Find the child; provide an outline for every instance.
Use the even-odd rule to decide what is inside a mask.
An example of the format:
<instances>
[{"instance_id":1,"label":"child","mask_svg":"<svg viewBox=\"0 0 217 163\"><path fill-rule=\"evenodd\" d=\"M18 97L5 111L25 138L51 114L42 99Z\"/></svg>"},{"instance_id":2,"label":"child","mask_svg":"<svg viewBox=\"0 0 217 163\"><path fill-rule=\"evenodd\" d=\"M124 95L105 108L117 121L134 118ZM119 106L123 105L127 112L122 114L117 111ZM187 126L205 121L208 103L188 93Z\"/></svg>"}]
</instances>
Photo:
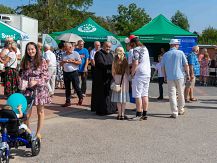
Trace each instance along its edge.
<instances>
[{"instance_id":1,"label":"child","mask_svg":"<svg viewBox=\"0 0 217 163\"><path fill-rule=\"evenodd\" d=\"M18 105L17 109L19 113L20 114L16 114L16 115L18 119L23 118L22 105ZM19 127L19 129L24 129L27 133L31 134L31 130L28 128L26 124L22 123ZM8 105L7 105L3 107L3 109L8 110L12 110L12 107Z\"/></svg>"},{"instance_id":2,"label":"child","mask_svg":"<svg viewBox=\"0 0 217 163\"><path fill-rule=\"evenodd\" d=\"M112 64L112 75L116 84L120 84L121 86L121 90L118 92L112 91L112 94L111 101L117 103L118 113L117 120L123 120L128 118L125 116L125 112L126 102L128 102L130 101L129 94L129 85L128 76L129 72L128 67L128 63L124 53L124 49L122 47L118 47L115 51L115 55L114 60Z\"/></svg>"},{"instance_id":3,"label":"child","mask_svg":"<svg viewBox=\"0 0 217 163\"><path fill-rule=\"evenodd\" d=\"M163 87L164 79L162 71L162 67L161 63L162 57L160 54L158 57L158 61L159 61L156 66L155 71L152 77L152 81L153 79L153 78L157 72L158 74L158 78L159 90L159 94L160 94L158 98L156 99L161 100L163 100Z\"/></svg>"}]
</instances>

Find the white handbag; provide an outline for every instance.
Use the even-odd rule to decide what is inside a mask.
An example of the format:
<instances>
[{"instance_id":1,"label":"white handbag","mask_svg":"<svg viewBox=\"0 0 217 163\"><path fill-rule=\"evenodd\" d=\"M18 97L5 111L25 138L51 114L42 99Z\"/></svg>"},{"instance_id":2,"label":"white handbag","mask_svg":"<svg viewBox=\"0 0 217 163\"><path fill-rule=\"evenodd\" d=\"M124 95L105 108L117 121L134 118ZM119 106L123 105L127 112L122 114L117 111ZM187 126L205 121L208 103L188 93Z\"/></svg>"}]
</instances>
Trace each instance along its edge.
<instances>
[{"instance_id":1,"label":"white handbag","mask_svg":"<svg viewBox=\"0 0 217 163\"><path fill-rule=\"evenodd\" d=\"M110 87L112 91L116 92L120 92L121 90L121 85L119 84L117 84L114 82L113 81Z\"/></svg>"},{"instance_id":2,"label":"white handbag","mask_svg":"<svg viewBox=\"0 0 217 163\"><path fill-rule=\"evenodd\" d=\"M121 91L121 87L123 79L124 74L122 74L121 80L120 84L116 84L114 80L114 83L113 81L110 87L112 91L116 92L120 92Z\"/></svg>"},{"instance_id":3,"label":"white handbag","mask_svg":"<svg viewBox=\"0 0 217 163\"><path fill-rule=\"evenodd\" d=\"M21 79L18 87L21 91L27 90L26 89L28 86L28 81L26 80Z\"/></svg>"},{"instance_id":4,"label":"white handbag","mask_svg":"<svg viewBox=\"0 0 217 163\"><path fill-rule=\"evenodd\" d=\"M5 65L2 63L0 63L0 71L4 71L5 69Z\"/></svg>"}]
</instances>

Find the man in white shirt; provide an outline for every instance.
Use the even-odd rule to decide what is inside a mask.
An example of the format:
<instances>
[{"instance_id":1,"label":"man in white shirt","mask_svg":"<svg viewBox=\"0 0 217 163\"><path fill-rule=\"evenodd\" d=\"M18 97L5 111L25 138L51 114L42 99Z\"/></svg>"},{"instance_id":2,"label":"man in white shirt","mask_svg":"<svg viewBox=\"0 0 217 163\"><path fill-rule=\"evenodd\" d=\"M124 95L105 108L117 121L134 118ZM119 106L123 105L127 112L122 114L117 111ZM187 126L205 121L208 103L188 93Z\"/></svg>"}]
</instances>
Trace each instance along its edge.
<instances>
[{"instance_id":1,"label":"man in white shirt","mask_svg":"<svg viewBox=\"0 0 217 163\"><path fill-rule=\"evenodd\" d=\"M96 47L92 50L91 50L90 54L91 68L91 74L93 80L94 75L95 61L94 59L95 53L101 49L101 45L99 41L95 41L94 43L94 47Z\"/></svg>"},{"instance_id":2,"label":"man in white shirt","mask_svg":"<svg viewBox=\"0 0 217 163\"><path fill-rule=\"evenodd\" d=\"M93 66L95 66L95 60L94 59L95 53L101 49L101 45L99 41L95 41L94 44L94 48L95 49L91 50L90 55L90 59L92 67Z\"/></svg>"},{"instance_id":3,"label":"man in white shirt","mask_svg":"<svg viewBox=\"0 0 217 163\"><path fill-rule=\"evenodd\" d=\"M45 51L44 59L45 59L48 65L48 70L50 77L49 81L48 82L48 86L50 95L52 96L54 95L55 87L56 71L57 62L56 61L56 55L49 49L51 49L50 45L46 44L44 47Z\"/></svg>"},{"instance_id":4,"label":"man in white shirt","mask_svg":"<svg viewBox=\"0 0 217 163\"><path fill-rule=\"evenodd\" d=\"M66 102L61 106L63 107L67 107L71 105L71 83L76 92L79 99L78 103L76 104L81 105L82 105L83 99L81 88L79 86L79 73L78 75L79 66L81 63L81 58L78 52L74 51L75 45L70 43L66 43L64 44L65 48L65 53L63 53L60 65L63 66L63 74L65 89Z\"/></svg>"}]
</instances>

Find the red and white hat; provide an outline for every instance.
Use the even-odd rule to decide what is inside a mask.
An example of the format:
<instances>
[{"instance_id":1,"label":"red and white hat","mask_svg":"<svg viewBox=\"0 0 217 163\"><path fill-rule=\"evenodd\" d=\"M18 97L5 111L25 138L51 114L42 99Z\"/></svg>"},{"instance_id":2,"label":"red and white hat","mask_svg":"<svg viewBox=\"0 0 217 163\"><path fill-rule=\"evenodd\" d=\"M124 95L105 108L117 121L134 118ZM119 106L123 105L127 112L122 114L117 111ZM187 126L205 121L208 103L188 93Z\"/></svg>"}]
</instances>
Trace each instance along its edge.
<instances>
[{"instance_id":1,"label":"red and white hat","mask_svg":"<svg viewBox=\"0 0 217 163\"><path fill-rule=\"evenodd\" d=\"M130 35L129 37L125 38L125 43L130 43L130 42L133 38L137 38L136 37L135 35Z\"/></svg>"}]
</instances>

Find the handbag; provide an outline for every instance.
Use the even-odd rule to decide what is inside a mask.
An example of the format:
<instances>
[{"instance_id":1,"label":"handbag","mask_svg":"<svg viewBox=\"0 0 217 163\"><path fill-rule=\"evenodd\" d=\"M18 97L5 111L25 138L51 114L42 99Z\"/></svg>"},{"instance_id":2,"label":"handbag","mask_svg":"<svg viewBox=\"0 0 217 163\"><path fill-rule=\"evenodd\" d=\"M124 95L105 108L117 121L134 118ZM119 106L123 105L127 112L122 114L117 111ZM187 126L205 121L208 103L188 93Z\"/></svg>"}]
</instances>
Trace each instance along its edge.
<instances>
[{"instance_id":1,"label":"handbag","mask_svg":"<svg viewBox=\"0 0 217 163\"><path fill-rule=\"evenodd\" d=\"M117 84L114 82L113 81L110 87L112 91L116 92L120 92L121 91L121 87L123 79L124 73L122 75L120 84Z\"/></svg>"},{"instance_id":2,"label":"handbag","mask_svg":"<svg viewBox=\"0 0 217 163\"><path fill-rule=\"evenodd\" d=\"M23 79L21 79L19 83L19 84L18 88L22 91L26 90L26 89L28 86L28 81Z\"/></svg>"},{"instance_id":3,"label":"handbag","mask_svg":"<svg viewBox=\"0 0 217 163\"><path fill-rule=\"evenodd\" d=\"M3 63L0 63L0 71L4 71L5 69L5 67Z\"/></svg>"}]
</instances>

